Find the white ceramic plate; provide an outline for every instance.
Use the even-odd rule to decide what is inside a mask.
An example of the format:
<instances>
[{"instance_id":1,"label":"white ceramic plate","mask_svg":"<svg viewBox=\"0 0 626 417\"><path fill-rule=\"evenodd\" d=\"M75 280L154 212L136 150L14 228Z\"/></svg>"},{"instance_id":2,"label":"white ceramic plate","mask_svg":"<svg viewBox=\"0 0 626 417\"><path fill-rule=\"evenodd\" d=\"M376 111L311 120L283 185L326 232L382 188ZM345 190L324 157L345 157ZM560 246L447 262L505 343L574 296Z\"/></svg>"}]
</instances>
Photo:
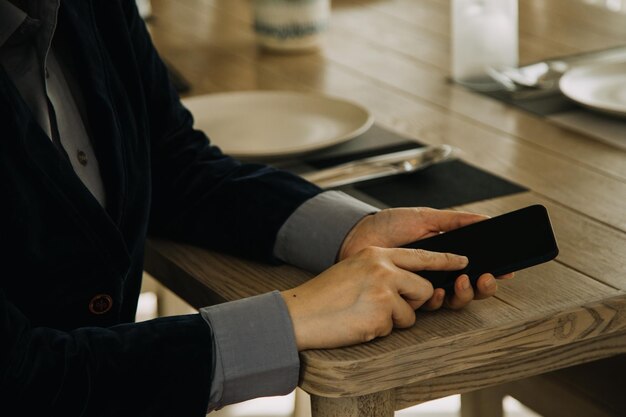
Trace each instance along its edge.
<instances>
[{"instance_id":1,"label":"white ceramic plate","mask_svg":"<svg viewBox=\"0 0 626 417\"><path fill-rule=\"evenodd\" d=\"M616 62L580 67L575 67L565 73L560 79L559 86L564 95L577 102L591 108L616 115L622 116L626 116L626 62Z\"/></svg>"},{"instance_id":2,"label":"white ceramic plate","mask_svg":"<svg viewBox=\"0 0 626 417\"><path fill-rule=\"evenodd\" d=\"M338 144L353 138L366 131L372 124L373 118L365 108L346 100L320 95L279 91L248 91L211 94L184 99L183 103L194 115L196 129L202 130L227 154L237 157L280 157L296 155Z\"/></svg>"}]
</instances>

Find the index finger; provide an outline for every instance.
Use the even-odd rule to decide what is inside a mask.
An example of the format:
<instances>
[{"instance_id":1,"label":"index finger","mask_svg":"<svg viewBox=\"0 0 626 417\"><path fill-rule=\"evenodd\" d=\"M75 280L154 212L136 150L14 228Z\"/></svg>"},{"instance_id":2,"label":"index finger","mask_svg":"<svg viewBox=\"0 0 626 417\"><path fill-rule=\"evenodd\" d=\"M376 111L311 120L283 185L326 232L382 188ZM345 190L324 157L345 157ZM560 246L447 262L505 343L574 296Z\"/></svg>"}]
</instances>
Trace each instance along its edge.
<instances>
[{"instance_id":1,"label":"index finger","mask_svg":"<svg viewBox=\"0 0 626 417\"><path fill-rule=\"evenodd\" d=\"M449 253L432 252L420 249L402 248L378 248L379 253L381 253L398 269L391 274L393 285L398 293L413 307L418 307L428 300L433 295L433 286L429 281L411 271L436 270L459 270L464 268L469 263L466 257Z\"/></svg>"},{"instance_id":2,"label":"index finger","mask_svg":"<svg viewBox=\"0 0 626 417\"><path fill-rule=\"evenodd\" d=\"M454 270L460 270L467 266L468 262L467 257L450 253L438 252L434 252L421 249L405 248L392 248L387 250L391 261L398 267L410 271L437 270L441 271Z\"/></svg>"},{"instance_id":3,"label":"index finger","mask_svg":"<svg viewBox=\"0 0 626 417\"><path fill-rule=\"evenodd\" d=\"M393 282L399 294L415 309L431 298L434 290L432 284L427 280L411 271L436 270L459 270L467 266L468 260L466 257L449 253L432 252L420 249L400 248L390 248L388 249L382 249L387 257L398 270L398 273L393 274Z\"/></svg>"}]
</instances>

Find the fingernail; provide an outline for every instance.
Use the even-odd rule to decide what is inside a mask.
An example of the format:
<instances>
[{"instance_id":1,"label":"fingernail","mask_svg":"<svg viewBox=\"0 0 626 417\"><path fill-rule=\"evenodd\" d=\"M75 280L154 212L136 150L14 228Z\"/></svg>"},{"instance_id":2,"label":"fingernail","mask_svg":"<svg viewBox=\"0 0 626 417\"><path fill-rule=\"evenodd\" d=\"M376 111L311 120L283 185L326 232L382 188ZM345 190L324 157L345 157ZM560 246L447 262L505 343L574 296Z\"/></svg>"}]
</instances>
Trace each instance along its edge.
<instances>
[{"instance_id":1,"label":"fingernail","mask_svg":"<svg viewBox=\"0 0 626 417\"><path fill-rule=\"evenodd\" d=\"M485 285L489 288L496 286L496 280L492 277L490 277L487 281Z\"/></svg>"},{"instance_id":2,"label":"fingernail","mask_svg":"<svg viewBox=\"0 0 626 417\"><path fill-rule=\"evenodd\" d=\"M467 265L469 263L469 259L465 256L459 256L459 260L460 260L462 264Z\"/></svg>"},{"instance_id":3,"label":"fingernail","mask_svg":"<svg viewBox=\"0 0 626 417\"><path fill-rule=\"evenodd\" d=\"M462 280L462 289L465 290L469 289L470 287L470 282L468 277L464 277Z\"/></svg>"}]
</instances>

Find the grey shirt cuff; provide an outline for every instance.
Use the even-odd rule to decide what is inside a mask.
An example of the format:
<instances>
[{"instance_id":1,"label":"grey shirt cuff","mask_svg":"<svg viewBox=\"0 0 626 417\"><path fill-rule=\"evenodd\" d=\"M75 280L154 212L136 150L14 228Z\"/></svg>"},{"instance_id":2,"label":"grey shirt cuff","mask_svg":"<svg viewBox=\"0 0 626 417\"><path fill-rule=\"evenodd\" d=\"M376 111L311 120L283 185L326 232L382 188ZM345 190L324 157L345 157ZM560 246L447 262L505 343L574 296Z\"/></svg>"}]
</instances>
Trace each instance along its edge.
<instances>
[{"instance_id":1,"label":"grey shirt cuff","mask_svg":"<svg viewBox=\"0 0 626 417\"><path fill-rule=\"evenodd\" d=\"M279 230L273 252L276 257L288 263L313 272L321 272L335 263L338 252L345 237L355 224L366 215L379 211L379 209L354 198L342 192L334 191L330 191L319 194L308 200L297 209L287 220Z\"/></svg>"},{"instance_id":2,"label":"grey shirt cuff","mask_svg":"<svg viewBox=\"0 0 626 417\"><path fill-rule=\"evenodd\" d=\"M212 328L214 339L214 375L211 385L209 405L210 410L258 397L289 394L297 385L299 374L299 358L292 323L286 306L279 291L269 293L200 309L200 313Z\"/></svg>"},{"instance_id":3,"label":"grey shirt cuff","mask_svg":"<svg viewBox=\"0 0 626 417\"><path fill-rule=\"evenodd\" d=\"M299 360L293 327L287 308L279 292L275 291L270 293L200 309L200 313L211 327L214 335L213 362L214 375L211 384L209 410L257 397L287 394L296 387L299 376ZM321 271L334 264L340 247L348 233L361 218L380 210L342 192L330 191L319 194L307 201L290 216L279 231L274 249L274 256L288 263L315 272Z\"/></svg>"}]
</instances>

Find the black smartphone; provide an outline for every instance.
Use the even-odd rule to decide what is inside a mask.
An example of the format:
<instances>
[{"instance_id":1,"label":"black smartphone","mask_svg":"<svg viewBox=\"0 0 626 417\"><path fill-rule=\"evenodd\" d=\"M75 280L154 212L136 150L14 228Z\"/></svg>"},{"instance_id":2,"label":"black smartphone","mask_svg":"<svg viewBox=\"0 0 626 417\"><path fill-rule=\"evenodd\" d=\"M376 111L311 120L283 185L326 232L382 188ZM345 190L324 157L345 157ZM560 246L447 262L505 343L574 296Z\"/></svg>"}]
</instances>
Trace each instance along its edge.
<instances>
[{"instance_id":1,"label":"black smartphone","mask_svg":"<svg viewBox=\"0 0 626 417\"><path fill-rule=\"evenodd\" d=\"M546 207L540 205L533 205L447 232L411 243L405 247L422 249L438 252L448 252L468 256L469 265L461 271L417 271L419 275L429 280L435 288L444 288L448 294L454 292L454 282L459 275L467 273L473 286L483 273L491 273L496 276L513 272L554 259L559 252Z\"/></svg>"}]
</instances>

